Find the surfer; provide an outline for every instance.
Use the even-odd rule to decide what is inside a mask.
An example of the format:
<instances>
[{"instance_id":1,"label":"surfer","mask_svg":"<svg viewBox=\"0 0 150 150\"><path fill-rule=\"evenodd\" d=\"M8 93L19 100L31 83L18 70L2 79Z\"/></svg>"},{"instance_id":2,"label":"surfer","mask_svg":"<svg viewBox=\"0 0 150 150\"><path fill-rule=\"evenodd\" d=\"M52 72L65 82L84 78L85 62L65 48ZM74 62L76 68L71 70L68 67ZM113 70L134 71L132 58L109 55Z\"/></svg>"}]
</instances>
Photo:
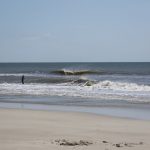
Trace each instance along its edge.
<instances>
[{"instance_id":1,"label":"surfer","mask_svg":"<svg viewBox=\"0 0 150 150\"><path fill-rule=\"evenodd\" d=\"M22 77L22 81L21 79L23 85L24 83L24 74Z\"/></svg>"}]
</instances>

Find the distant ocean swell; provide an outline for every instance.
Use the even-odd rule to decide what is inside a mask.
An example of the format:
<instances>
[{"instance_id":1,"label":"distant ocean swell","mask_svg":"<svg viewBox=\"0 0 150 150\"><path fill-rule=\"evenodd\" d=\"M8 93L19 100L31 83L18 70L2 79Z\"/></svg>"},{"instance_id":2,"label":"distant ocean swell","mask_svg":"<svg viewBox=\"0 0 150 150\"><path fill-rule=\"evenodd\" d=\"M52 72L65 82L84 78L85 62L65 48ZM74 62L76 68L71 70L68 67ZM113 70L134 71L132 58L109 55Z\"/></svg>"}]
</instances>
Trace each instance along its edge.
<instances>
[{"instance_id":1,"label":"distant ocean swell","mask_svg":"<svg viewBox=\"0 0 150 150\"><path fill-rule=\"evenodd\" d=\"M97 70L84 70L68 69L59 69L61 70L56 70L49 72L52 73L59 75L111 75L115 74L124 75L149 75L150 73L150 72L142 72L134 71L136 72L132 71L116 71L110 70L112 71L103 69Z\"/></svg>"},{"instance_id":2,"label":"distant ocean swell","mask_svg":"<svg viewBox=\"0 0 150 150\"><path fill-rule=\"evenodd\" d=\"M9 75L15 76L19 76L23 74L26 74L27 76L36 75L61 75L72 76L89 75L150 75L150 71L142 71L126 70L110 70L102 68L100 69L95 69L97 70L93 69L94 70L90 69L69 69L65 68L63 69L58 69L49 71L47 70L43 71L39 70L33 71L32 72L27 70L23 72L17 72L16 70L16 73L0 73L0 76L11 76Z\"/></svg>"}]
</instances>

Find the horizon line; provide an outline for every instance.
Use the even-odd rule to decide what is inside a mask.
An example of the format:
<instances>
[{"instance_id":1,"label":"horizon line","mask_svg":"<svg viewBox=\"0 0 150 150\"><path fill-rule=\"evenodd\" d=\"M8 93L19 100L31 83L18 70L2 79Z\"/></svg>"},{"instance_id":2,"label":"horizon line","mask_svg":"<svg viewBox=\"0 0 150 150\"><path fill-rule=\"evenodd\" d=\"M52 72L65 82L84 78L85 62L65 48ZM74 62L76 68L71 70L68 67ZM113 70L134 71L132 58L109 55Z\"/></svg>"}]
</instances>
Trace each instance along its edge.
<instances>
[{"instance_id":1,"label":"horizon line","mask_svg":"<svg viewBox=\"0 0 150 150\"><path fill-rule=\"evenodd\" d=\"M82 61L84 62L80 61L71 61L73 62L69 61L51 61L53 62L42 61L36 62L38 61L32 62L28 61L30 62L21 62L17 61L19 62L0 62L1 63L150 63L150 61Z\"/></svg>"}]
</instances>

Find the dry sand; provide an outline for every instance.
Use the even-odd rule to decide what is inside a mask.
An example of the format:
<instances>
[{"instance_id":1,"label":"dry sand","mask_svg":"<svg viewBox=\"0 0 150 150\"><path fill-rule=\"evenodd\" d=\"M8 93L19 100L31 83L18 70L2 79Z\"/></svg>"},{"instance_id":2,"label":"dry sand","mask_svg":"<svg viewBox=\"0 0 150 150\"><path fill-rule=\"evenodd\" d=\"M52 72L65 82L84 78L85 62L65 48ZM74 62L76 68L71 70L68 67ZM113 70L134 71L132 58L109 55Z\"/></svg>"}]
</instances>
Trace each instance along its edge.
<instances>
[{"instance_id":1,"label":"dry sand","mask_svg":"<svg viewBox=\"0 0 150 150\"><path fill-rule=\"evenodd\" d=\"M126 119L111 117L102 116L85 113L61 112L34 111L30 110L3 109L2 109L0 109L0 150L69 150L67 149L80 150L119 150L117 149L126 150L150 150L150 121L146 121Z\"/></svg>"}]
</instances>

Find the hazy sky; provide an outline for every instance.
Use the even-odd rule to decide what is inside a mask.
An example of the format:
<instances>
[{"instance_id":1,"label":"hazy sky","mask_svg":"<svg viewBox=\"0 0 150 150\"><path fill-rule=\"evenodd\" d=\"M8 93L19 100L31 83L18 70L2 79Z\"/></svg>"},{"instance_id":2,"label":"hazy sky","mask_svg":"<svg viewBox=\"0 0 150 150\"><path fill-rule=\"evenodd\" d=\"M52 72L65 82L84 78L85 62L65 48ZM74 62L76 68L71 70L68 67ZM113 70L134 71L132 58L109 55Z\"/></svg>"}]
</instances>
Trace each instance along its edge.
<instances>
[{"instance_id":1,"label":"hazy sky","mask_svg":"<svg viewBox=\"0 0 150 150\"><path fill-rule=\"evenodd\" d=\"M150 61L150 0L0 0L0 62L75 62L85 62L118 61Z\"/></svg>"}]
</instances>

